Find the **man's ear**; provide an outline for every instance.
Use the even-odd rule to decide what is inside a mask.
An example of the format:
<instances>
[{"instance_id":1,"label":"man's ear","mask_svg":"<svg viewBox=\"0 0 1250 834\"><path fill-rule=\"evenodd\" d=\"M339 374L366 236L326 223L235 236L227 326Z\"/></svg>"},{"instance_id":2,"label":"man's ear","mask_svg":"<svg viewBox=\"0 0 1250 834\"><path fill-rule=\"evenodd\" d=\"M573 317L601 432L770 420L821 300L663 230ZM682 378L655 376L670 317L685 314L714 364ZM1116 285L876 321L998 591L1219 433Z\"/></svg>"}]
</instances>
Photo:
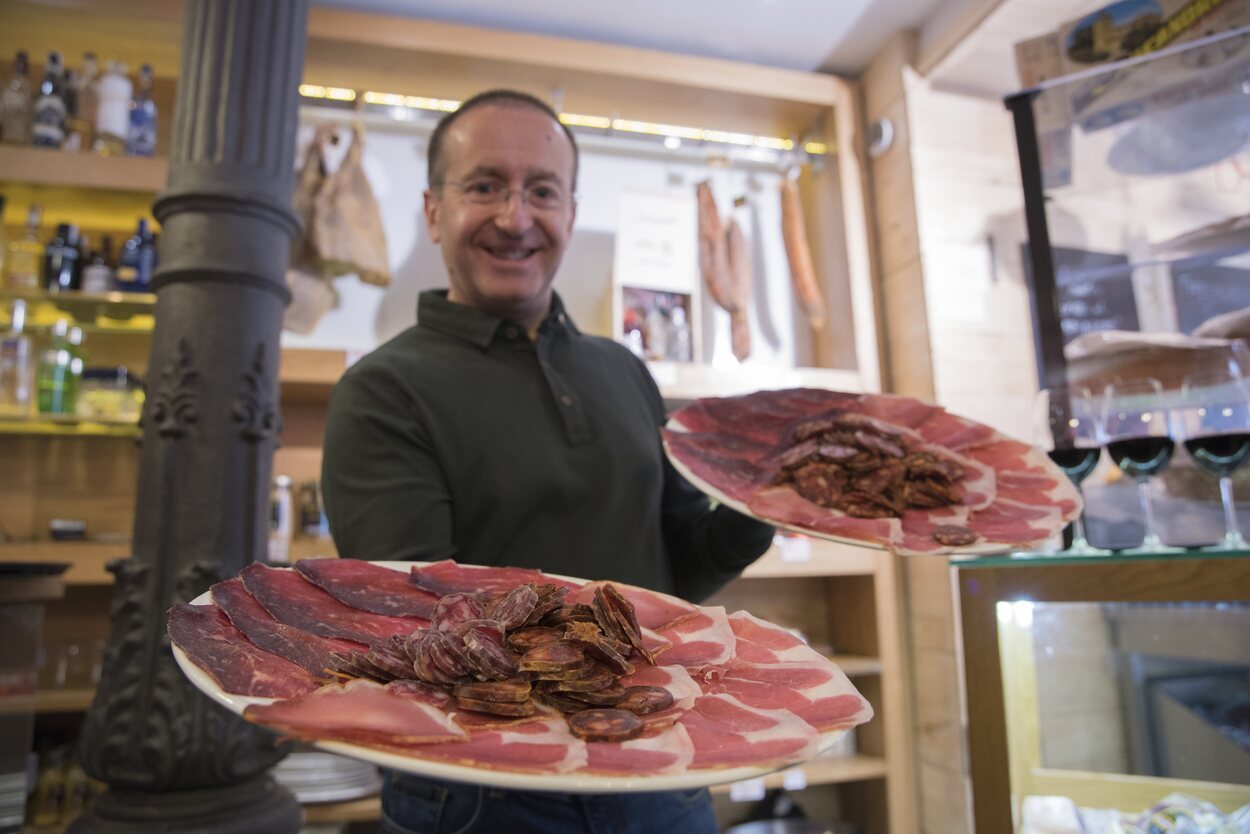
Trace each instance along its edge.
<instances>
[{"instance_id":1,"label":"man's ear","mask_svg":"<svg viewBox=\"0 0 1250 834\"><path fill-rule=\"evenodd\" d=\"M441 205L437 197L428 189L423 192L423 208L428 231L431 239L436 244L441 244L441 231L439 225L441 210Z\"/></svg>"}]
</instances>

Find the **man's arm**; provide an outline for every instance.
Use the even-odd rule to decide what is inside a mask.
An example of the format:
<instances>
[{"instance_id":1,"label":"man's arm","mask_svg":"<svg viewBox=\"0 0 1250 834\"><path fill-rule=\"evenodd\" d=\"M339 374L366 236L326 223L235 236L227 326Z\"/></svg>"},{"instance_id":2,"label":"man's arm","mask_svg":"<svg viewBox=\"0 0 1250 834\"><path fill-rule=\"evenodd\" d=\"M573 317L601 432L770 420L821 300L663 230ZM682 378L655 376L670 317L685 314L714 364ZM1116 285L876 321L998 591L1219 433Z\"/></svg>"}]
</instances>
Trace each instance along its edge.
<instances>
[{"instance_id":1,"label":"man's arm","mask_svg":"<svg viewBox=\"0 0 1250 834\"><path fill-rule=\"evenodd\" d=\"M322 490L331 533L341 556L373 560L437 560L454 555L451 530L451 499L439 465L423 429L414 415L414 406L394 378L383 369L359 368L360 373L348 373L335 388L328 410L322 468Z\"/></svg>"}]
</instances>

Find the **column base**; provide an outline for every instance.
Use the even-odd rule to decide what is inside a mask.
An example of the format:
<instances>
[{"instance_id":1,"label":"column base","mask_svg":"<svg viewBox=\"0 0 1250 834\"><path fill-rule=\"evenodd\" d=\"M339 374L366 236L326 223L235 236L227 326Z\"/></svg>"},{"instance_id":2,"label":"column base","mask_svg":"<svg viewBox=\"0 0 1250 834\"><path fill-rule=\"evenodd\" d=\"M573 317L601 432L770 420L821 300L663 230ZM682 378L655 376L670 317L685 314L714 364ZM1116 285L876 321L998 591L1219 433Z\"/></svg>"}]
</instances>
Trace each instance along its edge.
<instances>
[{"instance_id":1,"label":"column base","mask_svg":"<svg viewBox=\"0 0 1250 834\"><path fill-rule=\"evenodd\" d=\"M268 775L245 783L223 788L207 788L198 790L157 792L111 789L96 800L91 810L74 821L67 830L67 834L152 834L175 831L185 834L297 834L302 822L302 809L292 794Z\"/></svg>"}]
</instances>

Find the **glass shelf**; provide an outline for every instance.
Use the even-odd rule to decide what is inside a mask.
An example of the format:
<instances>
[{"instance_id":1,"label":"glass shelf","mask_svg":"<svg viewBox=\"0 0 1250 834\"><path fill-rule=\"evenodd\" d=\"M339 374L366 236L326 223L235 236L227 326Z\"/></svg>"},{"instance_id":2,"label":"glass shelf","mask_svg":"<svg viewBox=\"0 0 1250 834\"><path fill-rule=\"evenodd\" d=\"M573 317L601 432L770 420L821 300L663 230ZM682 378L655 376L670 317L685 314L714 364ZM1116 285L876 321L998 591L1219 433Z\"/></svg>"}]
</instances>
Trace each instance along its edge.
<instances>
[{"instance_id":1,"label":"glass shelf","mask_svg":"<svg viewBox=\"0 0 1250 834\"><path fill-rule=\"evenodd\" d=\"M142 428L136 423L116 423L99 421L83 420L73 416L46 415L36 418L0 418L0 435L62 436L138 438L142 436Z\"/></svg>"},{"instance_id":2,"label":"glass shelf","mask_svg":"<svg viewBox=\"0 0 1250 834\"><path fill-rule=\"evenodd\" d=\"M154 326L156 295L149 293L111 292L103 293L62 292L54 293L43 290L0 289L0 326L7 327L11 318L12 301L19 299L27 301L27 330L39 332L52 328L56 320L68 316L87 333L114 334L150 334Z\"/></svg>"},{"instance_id":3,"label":"glass shelf","mask_svg":"<svg viewBox=\"0 0 1250 834\"><path fill-rule=\"evenodd\" d=\"M1001 556L983 557L955 554L951 561L959 569L1018 567L1089 565L1096 564L1102 565L1158 561L1180 561L1202 559L1250 559L1250 551L1209 551L1198 549L1186 549L1175 553L1159 554L1128 551L1115 551L1105 555L1079 556L1059 553L1019 552Z\"/></svg>"}]
</instances>

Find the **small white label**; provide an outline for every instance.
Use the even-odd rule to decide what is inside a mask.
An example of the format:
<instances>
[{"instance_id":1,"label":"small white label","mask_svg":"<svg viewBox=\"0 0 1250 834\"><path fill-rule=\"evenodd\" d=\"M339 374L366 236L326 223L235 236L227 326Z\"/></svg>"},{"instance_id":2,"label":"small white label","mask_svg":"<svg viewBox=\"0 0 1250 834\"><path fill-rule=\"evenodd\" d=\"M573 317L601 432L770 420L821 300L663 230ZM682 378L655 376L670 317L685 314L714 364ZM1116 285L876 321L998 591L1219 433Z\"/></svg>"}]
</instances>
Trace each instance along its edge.
<instances>
[{"instance_id":1,"label":"small white label","mask_svg":"<svg viewBox=\"0 0 1250 834\"><path fill-rule=\"evenodd\" d=\"M650 362L648 367L658 387L665 389L672 388L676 386L678 382L678 370L675 364L667 362Z\"/></svg>"},{"instance_id":2,"label":"small white label","mask_svg":"<svg viewBox=\"0 0 1250 834\"><path fill-rule=\"evenodd\" d=\"M730 798L736 802L753 802L763 800L766 791L764 780L760 778L737 782L730 784Z\"/></svg>"},{"instance_id":3,"label":"small white label","mask_svg":"<svg viewBox=\"0 0 1250 834\"><path fill-rule=\"evenodd\" d=\"M803 563L811 561L811 543L809 537L801 535L779 534L774 537L774 542L778 548L781 561L785 563Z\"/></svg>"},{"instance_id":4,"label":"small white label","mask_svg":"<svg viewBox=\"0 0 1250 834\"><path fill-rule=\"evenodd\" d=\"M357 349L350 349L345 351L344 356L344 365L345 369L350 368L365 355L366 351Z\"/></svg>"},{"instance_id":5,"label":"small white label","mask_svg":"<svg viewBox=\"0 0 1250 834\"><path fill-rule=\"evenodd\" d=\"M807 781L805 771L801 768L794 768L783 773L783 786L786 790L793 791L804 790L807 786Z\"/></svg>"}]
</instances>

